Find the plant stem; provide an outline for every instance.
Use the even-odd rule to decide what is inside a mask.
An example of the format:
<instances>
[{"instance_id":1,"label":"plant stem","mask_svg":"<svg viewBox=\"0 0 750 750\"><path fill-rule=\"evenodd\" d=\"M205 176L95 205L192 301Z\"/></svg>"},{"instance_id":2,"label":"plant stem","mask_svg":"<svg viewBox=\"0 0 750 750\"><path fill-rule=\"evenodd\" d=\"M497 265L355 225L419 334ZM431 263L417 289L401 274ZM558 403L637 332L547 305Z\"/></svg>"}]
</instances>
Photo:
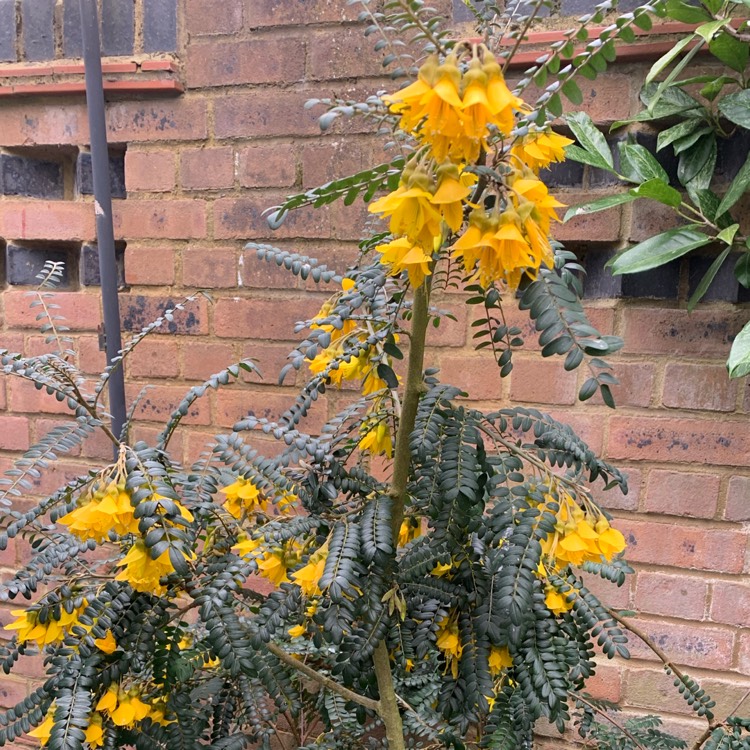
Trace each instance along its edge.
<instances>
[{"instance_id":1,"label":"plant stem","mask_svg":"<svg viewBox=\"0 0 750 750\"><path fill-rule=\"evenodd\" d=\"M578 701L587 706L596 713L605 719L633 743L638 750L647 750L629 730L618 722L605 711L602 710L594 704L590 702L577 693L569 691L569 695Z\"/></svg>"},{"instance_id":2,"label":"plant stem","mask_svg":"<svg viewBox=\"0 0 750 750\"><path fill-rule=\"evenodd\" d=\"M407 486L411 461L409 438L414 429L419 403L423 390L423 371L426 335L429 322L429 286L425 283L415 291L412 312L412 327L405 388L401 414L396 439L392 482L388 493L392 500L391 523L394 546L397 542L401 525L403 521L407 497ZM376 648L373 657L380 698L379 713L384 723L389 750L405 750L403 728L398 699L395 692L387 644L382 640Z\"/></svg>"}]
</instances>

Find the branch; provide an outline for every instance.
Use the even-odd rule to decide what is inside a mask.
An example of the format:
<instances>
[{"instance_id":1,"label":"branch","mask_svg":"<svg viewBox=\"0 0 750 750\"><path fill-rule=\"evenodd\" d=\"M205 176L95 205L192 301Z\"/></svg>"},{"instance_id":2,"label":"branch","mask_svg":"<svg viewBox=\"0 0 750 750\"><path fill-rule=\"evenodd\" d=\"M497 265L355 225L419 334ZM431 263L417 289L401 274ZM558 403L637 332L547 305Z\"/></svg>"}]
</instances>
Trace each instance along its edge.
<instances>
[{"instance_id":1,"label":"branch","mask_svg":"<svg viewBox=\"0 0 750 750\"><path fill-rule=\"evenodd\" d=\"M578 694L572 691L568 691L568 694L576 700L582 703L604 718L633 743L638 750L647 750L628 729L623 726L613 718L605 711L604 711Z\"/></svg>"},{"instance_id":2,"label":"branch","mask_svg":"<svg viewBox=\"0 0 750 750\"><path fill-rule=\"evenodd\" d=\"M286 665L300 672L309 678L317 682L323 687L339 695L345 699L356 703L376 712L380 712L380 702L361 695L341 685L336 681L312 668L292 656L275 644L269 643L265 647Z\"/></svg>"}]
</instances>

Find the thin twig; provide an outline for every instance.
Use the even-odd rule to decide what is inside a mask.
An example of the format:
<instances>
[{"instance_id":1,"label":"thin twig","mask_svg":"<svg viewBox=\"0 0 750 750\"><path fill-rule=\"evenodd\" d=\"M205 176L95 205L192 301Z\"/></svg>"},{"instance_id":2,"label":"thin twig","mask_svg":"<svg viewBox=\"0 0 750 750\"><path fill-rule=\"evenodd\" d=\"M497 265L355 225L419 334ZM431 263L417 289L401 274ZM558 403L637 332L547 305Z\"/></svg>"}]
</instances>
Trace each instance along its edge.
<instances>
[{"instance_id":1,"label":"thin twig","mask_svg":"<svg viewBox=\"0 0 750 750\"><path fill-rule=\"evenodd\" d=\"M295 669L316 682L347 700L355 702L378 713L380 709L379 701L363 696L345 687L334 680L303 663L292 656L275 644L269 643L265 647L287 666Z\"/></svg>"},{"instance_id":2,"label":"thin twig","mask_svg":"<svg viewBox=\"0 0 750 750\"><path fill-rule=\"evenodd\" d=\"M605 711L604 711L578 694L572 691L568 691L568 694L576 700L584 704L611 723L611 724L634 744L638 750L647 750L629 730L614 719Z\"/></svg>"}]
</instances>

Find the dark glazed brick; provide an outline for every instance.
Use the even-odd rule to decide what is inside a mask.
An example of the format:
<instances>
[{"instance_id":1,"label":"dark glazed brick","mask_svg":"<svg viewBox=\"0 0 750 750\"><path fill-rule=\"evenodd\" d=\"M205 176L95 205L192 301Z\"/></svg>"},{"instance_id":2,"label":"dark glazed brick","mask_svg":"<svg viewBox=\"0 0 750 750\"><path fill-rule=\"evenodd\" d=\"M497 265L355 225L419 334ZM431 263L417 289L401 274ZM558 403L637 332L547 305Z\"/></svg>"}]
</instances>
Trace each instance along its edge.
<instances>
[{"instance_id":1,"label":"dark glazed brick","mask_svg":"<svg viewBox=\"0 0 750 750\"><path fill-rule=\"evenodd\" d=\"M615 251L594 251L587 254L584 261L586 272L584 279L584 297L590 299L607 299L620 297L622 293L622 277L612 275L609 269L605 268L605 264L615 255Z\"/></svg>"},{"instance_id":2,"label":"dark glazed brick","mask_svg":"<svg viewBox=\"0 0 750 750\"><path fill-rule=\"evenodd\" d=\"M63 17L63 48L64 56L68 58L75 58L82 57L83 51L82 33L80 19L80 9L79 0L64 0Z\"/></svg>"},{"instance_id":3,"label":"dark glazed brick","mask_svg":"<svg viewBox=\"0 0 750 750\"><path fill-rule=\"evenodd\" d=\"M16 0L0 0L0 61L5 62L14 62L17 60L16 47Z\"/></svg>"},{"instance_id":4,"label":"dark glazed brick","mask_svg":"<svg viewBox=\"0 0 750 750\"><path fill-rule=\"evenodd\" d=\"M581 186L583 181L584 165L572 160L568 160L561 163L554 163L540 172L540 177L545 184L550 187L560 187Z\"/></svg>"},{"instance_id":5,"label":"dark glazed brick","mask_svg":"<svg viewBox=\"0 0 750 750\"><path fill-rule=\"evenodd\" d=\"M62 164L7 154L1 154L0 159L0 194L7 195L18 195L37 198L52 199L63 199L63 175Z\"/></svg>"},{"instance_id":6,"label":"dark glazed brick","mask_svg":"<svg viewBox=\"0 0 750 750\"><path fill-rule=\"evenodd\" d=\"M702 299L706 301L719 301L738 302L739 286L740 286L734 274L734 267L740 255L730 255L722 265ZM692 295L713 261L714 257L698 256L691 256L689 260L689 295Z\"/></svg>"},{"instance_id":7,"label":"dark glazed brick","mask_svg":"<svg viewBox=\"0 0 750 750\"><path fill-rule=\"evenodd\" d=\"M102 7L102 51L104 55L131 55L134 50L135 14L134 0L103 0Z\"/></svg>"},{"instance_id":8,"label":"dark glazed brick","mask_svg":"<svg viewBox=\"0 0 750 750\"><path fill-rule=\"evenodd\" d=\"M99 253L97 244L84 244L81 251L80 268L80 283L85 286L101 286L101 278L99 264ZM119 242L115 248L116 263L117 269L117 285L120 290L125 287L124 263L125 245Z\"/></svg>"},{"instance_id":9,"label":"dark glazed brick","mask_svg":"<svg viewBox=\"0 0 750 750\"><path fill-rule=\"evenodd\" d=\"M605 170L592 167L588 167L588 187L598 187L625 184L624 181L619 180L616 176ZM618 144L626 139L622 137L614 137L606 139L613 156L613 165L615 170L619 170L619 151Z\"/></svg>"},{"instance_id":10,"label":"dark glazed brick","mask_svg":"<svg viewBox=\"0 0 750 750\"><path fill-rule=\"evenodd\" d=\"M158 298L139 295L122 295L121 300L121 311L122 329L127 332L138 332L163 314L165 310L174 308L176 303L180 301L167 298ZM206 321L202 321L200 309L196 308L175 313L173 320L165 322L158 331L162 333L185 334L198 334L202 332L202 325Z\"/></svg>"},{"instance_id":11,"label":"dark glazed brick","mask_svg":"<svg viewBox=\"0 0 750 750\"><path fill-rule=\"evenodd\" d=\"M55 0L21 0L22 20L21 26L23 36L24 56L29 61L44 61L54 59L55 55L53 23Z\"/></svg>"},{"instance_id":12,"label":"dark glazed brick","mask_svg":"<svg viewBox=\"0 0 750 750\"><path fill-rule=\"evenodd\" d=\"M176 50L177 44L177 33L176 0L144 0L144 17L143 22L144 52L171 52Z\"/></svg>"},{"instance_id":13,"label":"dark glazed brick","mask_svg":"<svg viewBox=\"0 0 750 750\"><path fill-rule=\"evenodd\" d=\"M126 198L124 152L110 153L109 163L110 175L110 187L113 198ZM79 152L76 167L76 191L82 195L93 195L93 178L90 152Z\"/></svg>"},{"instance_id":14,"label":"dark glazed brick","mask_svg":"<svg viewBox=\"0 0 750 750\"><path fill-rule=\"evenodd\" d=\"M739 127L730 139L718 139L718 150L716 174L718 178L729 182L734 179L750 154L750 132Z\"/></svg>"},{"instance_id":15,"label":"dark glazed brick","mask_svg":"<svg viewBox=\"0 0 750 750\"><path fill-rule=\"evenodd\" d=\"M7 280L10 285L30 285L37 286L40 281L36 277L42 270L47 260L63 262L65 266L59 288L69 288L71 275L70 271L71 261L70 251L63 249L57 249L45 247L28 247L20 246L10 243L6 248L6 260Z\"/></svg>"},{"instance_id":16,"label":"dark glazed brick","mask_svg":"<svg viewBox=\"0 0 750 750\"><path fill-rule=\"evenodd\" d=\"M622 296L629 298L648 298L671 299L677 298L679 289L680 267L681 263L679 259L663 266L640 273L624 275L622 279Z\"/></svg>"}]
</instances>

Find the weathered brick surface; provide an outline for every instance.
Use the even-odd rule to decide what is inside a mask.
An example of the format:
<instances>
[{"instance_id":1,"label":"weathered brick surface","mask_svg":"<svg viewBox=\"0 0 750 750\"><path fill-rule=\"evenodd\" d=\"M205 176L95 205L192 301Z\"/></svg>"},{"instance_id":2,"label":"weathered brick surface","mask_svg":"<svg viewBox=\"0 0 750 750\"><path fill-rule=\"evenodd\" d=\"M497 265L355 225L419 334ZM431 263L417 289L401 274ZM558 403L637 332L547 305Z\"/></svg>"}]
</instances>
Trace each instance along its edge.
<instances>
[{"instance_id":1,"label":"weathered brick surface","mask_svg":"<svg viewBox=\"0 0 750 750\"><path fill-rule=\"evenodd\" d=\"M196 402L172 443L178 460L196 459L214 433L250 412L276 419L289 405L306 373L291 373L280 386L276 380L296 339L295 323L311 318L335 287L299 279L243 248L248 239L311 255L339 270L358 257L357 241L368 217L364 203L294 212L278 230L271 229L263 212L291 194L394 158L365 118L343 119L319 138L319 108L304 109L309 97L362 97L392 86L355 19L359 9L343 0L183 0L177 30L167 0L136 2L160 28L137 29L134 52L180 45L179 61L187 92L176 98L112 99L107 106L109 137L119 156L114 189L117 240L125 242L122 318L126 338L199 287L212 292L213 304L201 298L139 347L127 366L130 400L151 383L138 408L133 438L154 441L160 426L190 388L239 358L256 357L265 379L243 373L239 384ZM628 557L638 572L619 589L588 575L586 583L611 606L639 611L643 625L677 661L699 668L701 680L724 706L737 692L741 673L750 673L750 636L736 628L748 605L748 522L750 518L750 386L726 379L724 361L731 341L747 320L747 310L730 304L741 297L731 274L709 290L708 303L688 316L684 302L709 258L694 259L654 272L613 280L603 263L624 244L669 227L658 205L642 202L554 225L555 236L585 257L587 312L600 331L625 336L625 350L611 361L621 384L612 388L619 410L612 412L596 397L584 405L574 401L586 372L564 373L561 358L541 359L535 325L507 299L504 306L509 325L521 327L526 342L509 379L501 380L488 352L472 349L474 315L452 291L434 302L458 317L430 331L428 362L482 406L530 405L570 424L590 445L630 475L630 493L593 487L593 497L615 515L630 544ZM71 253L74 291L61 293L57 301L77 340L79 365L90 376L105 364L97 336L101 307L93 273L95 231L88 159L88 125L83 100L6 99L0 107L0 139L7 155L52 165L53 178L43 190L5 191L0 198L0 235L2 284L20 278L13 246L37 252L46 247ZM639 711L668 709L668 728L693 739L695 727L680 698L666 704L666 686L650 653L634 642L636 661L627 665L603 664L590 688L595 695L624 701ZM25 383L0 381L0 467L62 419L66 407ZM645 63L615 69L582 87L585 109L602 125L634 113L639 83L650 65ZM24 289L6 287L0 294L0 346L31 354L46 350ZM570 205L602 196L614 186L591 169L566 164L545 175L558 199ZM108 445L91 440L46 480L45 489L107 457ZM76 0L63 1L60 55L81 54ZM314 410L308 427L313 431L353 397L353 389L330 389ZM2 22L12 2L0 0L0 59L16 57ZM726 151L719 162L726 178L745 153ZM271 454L279 448L275 442L252 434L251 444ZM12 566L25 546L0 552L0 565ZM637 141L653 147L653 134L636 133ZM7 686L9 703L26 684ZM119 3L106 1L108 18ZM675 165L659 155L670 174ZM127 35L111 41L130 45Z\"/></svg>"}]
</instances>

